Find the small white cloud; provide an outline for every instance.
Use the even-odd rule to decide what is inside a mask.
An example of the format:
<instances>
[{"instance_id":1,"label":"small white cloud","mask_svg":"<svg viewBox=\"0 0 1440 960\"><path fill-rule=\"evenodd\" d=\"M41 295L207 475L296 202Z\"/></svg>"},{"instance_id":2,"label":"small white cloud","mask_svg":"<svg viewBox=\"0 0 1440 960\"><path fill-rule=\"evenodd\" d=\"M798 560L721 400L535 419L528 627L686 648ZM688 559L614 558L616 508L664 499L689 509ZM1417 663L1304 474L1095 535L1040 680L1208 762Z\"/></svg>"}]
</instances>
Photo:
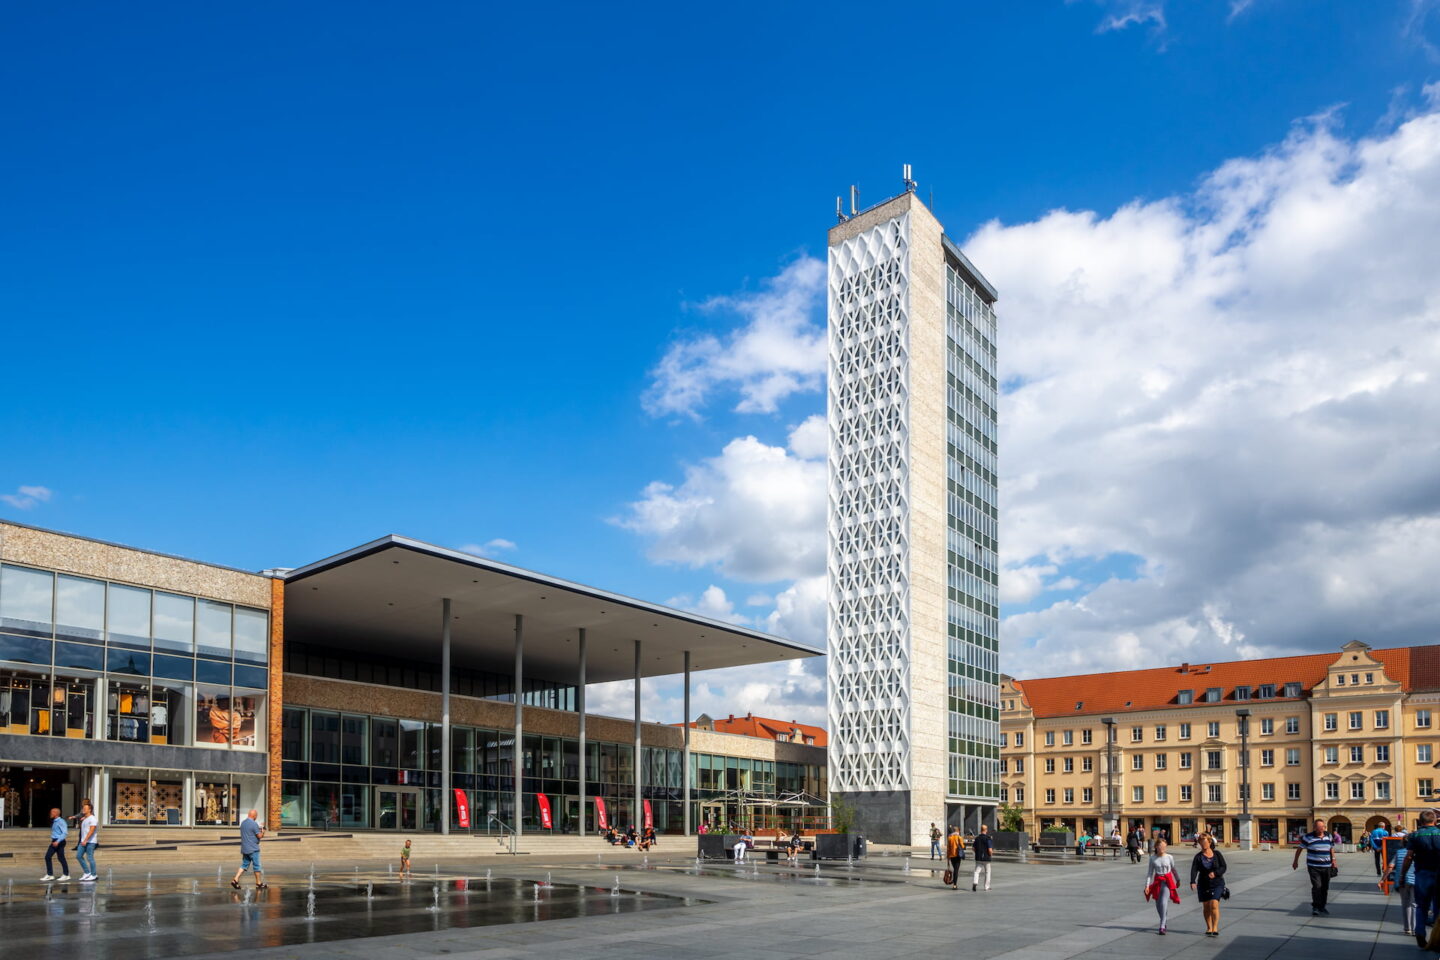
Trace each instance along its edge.
<instances>
[{"instance_id":1,"label":"small white cloud","mask_svg":"<svg viewBox=\"0 0 1440 960\"><path fill-rule=\"evenodd\" d=\"M466 544L459 549L463 552L489 558L496 558L499 554L513 551L517 549L517 544L507 539L501 538L494 538L482 544Z\"/></svg>"},{"instance_id":2,"label":"small white cloud","mask_svg":"<svg viewBox=\"0 0 1440 960\"><path fill-rule=\"evenodd\" d=\"M53 491L46 487L35 485L23 485L18 487L15 493L5 494L0 494L0 501L20 510L29 510L42 503L49 502L53 496Z\"/></svg>"},{"instance_id":3,"label":"small white cloud","mask_svg":"<svg viewBox=\"0 0 1440 960\"><path fill-rule=\"evenodd\" d=\"M774 604L774 597L764 593L755 593L746 598L745 603L747 606L758 607L765 607Z\"/></svg>"},{"instance_id":4,"label":"small white cloud","mask_svg":"<svg viewBox=\"0 0 1440 960\"><path fill-rule=\"evenodd\" d=\"M723 588L711 583L700 595L698 602L688 595L675 596L666 601L667 606L698 614L718 621L736 624L746 624L750 622L748 617L735 611L734 603L729 600Z\"/></svg>"},{"instance_id":5,"label":"small white cloud","mask_svg":"<svg viewBox=\"0 0 1440 960\"><path fill-rule=\"evenodd\" d=\"M791 431L788 438L788 446L798 456L805 459L823 459L827 456L829 435L827 422L824 416L816 414L809 417Z\"/></svg>"},{"instance_id":6,"label":"small white cloud","mask_svg":"<svg viewBox=\"0 0 1440 960\"><path fill-rule=\"evenodd\" d=\"M773 413L781 401L796 393L817 392L822 388L826 364L824 324L820 313L825 280L825 263L808 255L794 260L759 293L713 298L699 306L705 312L732 312L746 319L744 325L721 337L707 334L673 343L652 373L652 382L641 400L646 411L655 416L680 415L696 418L715 390L727 387L739 392L738 412Z\"/></svg>"},{"instance_id":7,"label":"small white cloud","mask_svg":"<svg viewBox=\"0 0 1440 960\"><path fill-rule=\"evenodd\" d=\"M1140 26L1148 23L1152 24L1156 33L1163 32L1167 26L1163 0L1093 0L1105 12L1095 32L1101 33L1125 29L1131 26ZM1066 0L1068 4L1078 0Z\"/></svg>"},{"instance_id":8,"label":"small white cloud","mask_svg":"<svg viewBox=\"0 0 1440 960\"><path fill-rule=\"evenodd\" d=\"M1044 578L1054 574L1057 569L1054 565L1025 565L1002 569L1000 576L1000 599L1002 604L1023 604L1037 596L1044 588Z\"/></svg>"}]
</instances>

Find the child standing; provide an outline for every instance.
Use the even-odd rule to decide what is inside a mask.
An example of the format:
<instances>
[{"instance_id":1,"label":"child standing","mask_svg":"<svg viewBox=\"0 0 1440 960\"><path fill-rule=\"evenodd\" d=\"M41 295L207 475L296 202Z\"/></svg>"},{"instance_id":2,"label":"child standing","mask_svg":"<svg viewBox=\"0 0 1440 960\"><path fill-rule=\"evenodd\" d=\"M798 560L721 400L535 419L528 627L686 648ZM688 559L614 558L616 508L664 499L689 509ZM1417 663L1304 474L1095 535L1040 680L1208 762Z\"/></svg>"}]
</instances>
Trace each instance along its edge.
<instances>
[{"instance_id":1,"label":"child standing","mask_svg":"<svg viewBox=\"0 0 1440 960\"><path fill-rule=\"evenodd\" d=\"M404 844L401 855L401 865L400 876L405 879L411 875L411 863L412 841L407 839Z\"/></svg>"}]
</instances>

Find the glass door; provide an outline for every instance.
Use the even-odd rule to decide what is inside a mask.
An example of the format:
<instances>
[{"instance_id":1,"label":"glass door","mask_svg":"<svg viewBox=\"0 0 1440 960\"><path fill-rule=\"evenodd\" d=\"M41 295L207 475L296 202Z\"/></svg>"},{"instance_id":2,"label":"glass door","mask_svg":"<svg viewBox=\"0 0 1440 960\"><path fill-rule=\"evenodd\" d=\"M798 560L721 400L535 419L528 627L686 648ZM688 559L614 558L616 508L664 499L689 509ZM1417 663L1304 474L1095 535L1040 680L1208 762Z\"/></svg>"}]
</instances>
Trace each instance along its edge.
<instances>
[{"instance_id":1,"label":"glass door","mask_svg":"<svg viewBox=\"0 0 1440 960\"><path fill-rule=\"evenodd\" d=\"M419 818L419 792L417 788L405 787L378 787L376 793L376 817L375 821L377 829L410 832L417 831Z\"/></svg>"}]
</instances>

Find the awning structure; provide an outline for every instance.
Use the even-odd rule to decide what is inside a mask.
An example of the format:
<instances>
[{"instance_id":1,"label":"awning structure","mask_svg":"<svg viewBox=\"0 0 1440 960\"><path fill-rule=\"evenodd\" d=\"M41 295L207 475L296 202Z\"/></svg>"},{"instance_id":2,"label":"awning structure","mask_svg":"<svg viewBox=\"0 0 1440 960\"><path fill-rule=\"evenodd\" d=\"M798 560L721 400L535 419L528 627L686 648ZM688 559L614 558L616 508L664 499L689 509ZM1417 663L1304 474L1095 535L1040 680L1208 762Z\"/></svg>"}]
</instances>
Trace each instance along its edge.
<instances>
[{"instance_id":1,"label":"awning structure","mask_svg":"<svg viewBox=\"0 0 1440 960\"><path fill-rule=\"evenodd\" d=\"M641 674L645 677L679 674L684 668L684 653L690 651L692 671L822 656L822 649L393 534L286 573L286 638L369 653L432 660L439 656L442 599L452 600L453 665L502 673L513 669L515 616L524 616L526 676L564 682L575 676L578 630L587 630L589 683L631 679L635 672L634 640L642 643Z\"/></svg>"}]
</instances>

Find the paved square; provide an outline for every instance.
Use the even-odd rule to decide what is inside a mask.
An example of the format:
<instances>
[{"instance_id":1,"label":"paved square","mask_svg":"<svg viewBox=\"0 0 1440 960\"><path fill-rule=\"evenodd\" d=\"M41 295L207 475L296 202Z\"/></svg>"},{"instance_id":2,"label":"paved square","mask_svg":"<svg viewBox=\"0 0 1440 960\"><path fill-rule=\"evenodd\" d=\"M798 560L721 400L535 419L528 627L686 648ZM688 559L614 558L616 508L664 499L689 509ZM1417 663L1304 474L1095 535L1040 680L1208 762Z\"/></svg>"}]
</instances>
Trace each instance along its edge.
<instances>
[{"instance_id":1,"label":"paved square","mask_svg":"<svg viewBox=\"0 0 1440 960\"><path fill-rule=\"evenodd\" d=\"M1331 917L1311 918L1305 872L1291 872L1289 853L1226 851L1233 898L1223 905L1221 938L1205 939L1197 902L1186 889L1181 905L1172 906L1169 934L1157 936L1154 910L1140 895L1144 868L1124 861L995 862L992 891L970 892L968 870L960 892L940 886L938 863L920 854L879 856L855 865L697 863L688 857L643 857L606 848L596 859L524 857L418 863L414 882L399 886L384 863L318 865L313 918L305 917L309 870L273 871L271 890L247 896L216 882L214 870L156 872L147 880L144 872L128 866L109 884L46 886L8 866L0 875L8 895L0 903L8 955L114 957L156 955L235 956L231 946L263 958L384 957L566 958L799 958L973 957L1012 960L1196 957L1364 960L1424 956L1401 931L1398 898L1379 893L1368 857L1348 857L1332 890ZM352 938L362 929L396 931L395 935Z\"/></svg>"}]
</instances>

